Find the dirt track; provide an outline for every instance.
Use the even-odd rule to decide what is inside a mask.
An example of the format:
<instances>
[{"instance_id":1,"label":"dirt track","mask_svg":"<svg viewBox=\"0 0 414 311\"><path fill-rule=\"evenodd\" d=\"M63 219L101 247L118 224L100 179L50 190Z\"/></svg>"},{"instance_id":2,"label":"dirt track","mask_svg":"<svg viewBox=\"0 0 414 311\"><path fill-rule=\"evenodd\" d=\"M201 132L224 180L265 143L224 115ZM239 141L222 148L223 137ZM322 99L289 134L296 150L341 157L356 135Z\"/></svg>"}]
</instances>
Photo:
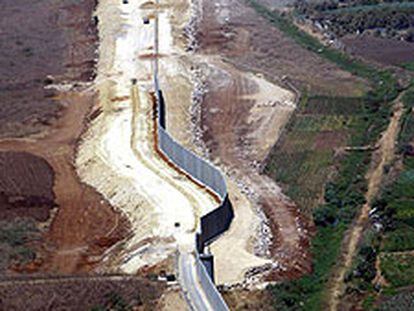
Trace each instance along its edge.
<instances>
[{"instance_id":1,"label":"dirt track","mask_svg":"<svg viewBox=\"0 0 414 311\"><path fill-rule=\"evenodd\" d=\"M367 202L362 208L356 222L348 231L343 243L341 258L330 284L330 288L328 304L329 310L336 311L338 308L344 288L344 279L345 275L351 266L364 230L368 223L372 200L374 199L380 189L384 172L384 167L392 161L395 155L395 147L396 141L400 128L400 120L403 110L403 105L401 101L402 94L395 100L394 111L387 129L384 132L379 142L379 149L374 153L370 170L367 176L368 186L366 197Z\"/></svg>"}]
</instances>

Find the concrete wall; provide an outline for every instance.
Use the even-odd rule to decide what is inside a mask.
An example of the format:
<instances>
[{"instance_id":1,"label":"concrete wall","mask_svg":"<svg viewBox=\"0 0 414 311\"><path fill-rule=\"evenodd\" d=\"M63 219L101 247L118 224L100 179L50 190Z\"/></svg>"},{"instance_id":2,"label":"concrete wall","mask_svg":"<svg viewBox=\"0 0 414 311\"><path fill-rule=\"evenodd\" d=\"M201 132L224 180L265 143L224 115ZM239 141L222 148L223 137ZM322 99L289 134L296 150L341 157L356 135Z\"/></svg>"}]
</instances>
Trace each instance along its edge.
<instances>
[{"instance_id":1,"label":"concrete wall","mask_svg":"<svg viewBox=\"0 0 414 311\"><path fill-rule=\"evenodd\" d=\"M220 171L211 164L190 151L184 148L169 135L166 129L165 106L164 100L161 91L158 91L158 125L159 123L158 132L159 148L164 154L180 168L182 169L202 184L210 188L214 192L219 195L222 201L224 201L227 195L227 190L224 177Z\"/></svg>"},{"instance_id":2,"label":"concrete wall","mask_svg":"<svg viewBox=\"0 0 414 311\"><path fill-rule=\"evenodd\" d=\"M182 146L171 137L166 130L165 103L162 91L158 89L156 92L157 104L158 134L158 147L172 162L202 184L208 187L220 197L221 201L217 208L205 215L201 217L201 222L200 230L196 237L197 250L203 253L204 246L226 231L229 227L234 216L233 208L228 196L225 179L219 169ZM159 84L155 83L156 87Z\"/></svg>"},{"instance_id":3,"label":"concrete wall","mask_svg":"<svg viewBox=\"0 0 414 311\"><path fill-rule=\"evenodd\" d=\"M155 76L154 83L156 89L157 107L158 133L158 148L176 165L202 184L206 186L216 193L220 198L220 204L211 212L201 217L199 231L196 235L196 243L198 254L196 257L196 269L199 280L209 300L212 301L218 310L228 311L227 306L214 284L214 257L210 254L203 254L205 245L206 245L215 239L229 228L234 215L233 209L228 194L225 179L221 172L211 164L183 147L170 136L166 130L165 105L164 99L161 91L158 86L158 82Z\"/></svg>"},{"instance_id":4,"label":"concrete wall","mask_svg":"<svg viewBox=\"0 0 414 311\"><path fill-rule=\"evenodd\" d=\"M197 248L200 253L202 253L204 249L205 245L209 244L221 234L228 230L234 217L233 209L230 201L228 195L226 196L219 206L214 210L201 218L201 232L197 234L196 238Z\"/></svg>"}]
</instances>

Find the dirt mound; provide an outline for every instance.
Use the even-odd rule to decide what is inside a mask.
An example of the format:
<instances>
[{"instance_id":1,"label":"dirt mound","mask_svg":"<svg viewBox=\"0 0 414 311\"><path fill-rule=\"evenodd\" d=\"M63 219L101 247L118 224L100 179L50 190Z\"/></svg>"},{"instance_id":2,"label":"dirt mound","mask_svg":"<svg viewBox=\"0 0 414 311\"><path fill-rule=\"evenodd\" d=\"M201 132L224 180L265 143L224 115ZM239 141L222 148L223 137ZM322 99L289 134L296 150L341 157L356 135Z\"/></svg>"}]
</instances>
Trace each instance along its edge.
<instances>
[{"instance_id":1,"label":"dirt mound","mask_svg":"<svg viewBox=\"0 0 414 311\"><path fill-rule=\"evenodd\" d=\"M0 152L0 219L9 219L18 216L22 216L31 217L39 221L46 221L49 217L49 210L55 206L54 200L53 185L54 173L50 165L43 159L26 152Z\"/></svg>"}]
</instances>

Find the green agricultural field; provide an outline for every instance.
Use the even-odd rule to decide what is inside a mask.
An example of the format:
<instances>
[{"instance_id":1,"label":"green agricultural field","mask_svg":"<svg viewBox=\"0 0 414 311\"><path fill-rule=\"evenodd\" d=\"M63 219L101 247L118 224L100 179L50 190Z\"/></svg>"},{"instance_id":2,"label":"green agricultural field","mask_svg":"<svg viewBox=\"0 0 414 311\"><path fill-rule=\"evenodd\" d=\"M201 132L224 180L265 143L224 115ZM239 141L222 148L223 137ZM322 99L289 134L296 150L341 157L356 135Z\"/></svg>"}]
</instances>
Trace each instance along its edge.
<instances>
[{"instance_id":1,"label":"green agricultural field","mask_svg":"<svg viewBox=\"0 0 414 311\"><path fill-rule=\"evenodd\" d=\"M309 213L319 204L323 195L323 188L329 175L335 172L335 149L346 146L358 118L358 114L347 114L349 105L354 113L359 110L354 108L361 104L360 99L347 99L323 97L309 97L296 114L292 120L288 130L273 151L265 172L283 185L287 193L301 208Z\"/></svg>"},{"instance_id":2,"label":"green agricultural field","mask_svg":"<svg viewBox=\"0 0 414 311\"><path fill-rule=\"evenodd\" d=\"M294 117L271 154L266 173L280 183L287 194L308 214L312 213L317 229L316 235L312 240L313 272L297 280L280 284L269 288L274 298L274 303L278 308L288 310L322 310L326 293L326 283L336 262L344 232L353 220L357 212L365 202L365 195L367 188L365 176L371 161L372 152L368 150L347 152L344 147L349 146L357 147L374 145L388 124L391 111L392 102L400 92L397 82L391 72L378 69L354 59L339 51L324 47L318 40L303 32L287 18L278 12L270 10L254 0L246 0L248 4L272 24L303 47L334 63L339 67L370 82L373 89L360 98L321 97L316 94L305 94ZM367 271L372 271L372 263Z\"/></svg>"}]
</instances>

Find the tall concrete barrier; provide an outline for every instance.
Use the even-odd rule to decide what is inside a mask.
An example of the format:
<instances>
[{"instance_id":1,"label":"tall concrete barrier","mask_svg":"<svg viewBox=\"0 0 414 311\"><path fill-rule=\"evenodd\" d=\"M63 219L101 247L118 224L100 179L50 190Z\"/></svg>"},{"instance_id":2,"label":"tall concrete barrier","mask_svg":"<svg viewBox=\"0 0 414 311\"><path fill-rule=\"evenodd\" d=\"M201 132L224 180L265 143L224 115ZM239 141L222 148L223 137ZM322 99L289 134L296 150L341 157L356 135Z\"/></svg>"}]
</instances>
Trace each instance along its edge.
<instances>
[{"instance_id":1,"label":"tall concrete barrier","mask_svg":"<svg viewBox=\"0 0 414 311\"><path fill-rule=\"evenodd\" d=\"M197 275L199 276L199 280L203 287L205 293L208 298L208 299L214 306L214 311L227 311L229 310L224 300L216 288L211 278L210 278L206 268L202 263L200 260L196 260L196 265Z\"/></svg>"},{"instance_id":2,"label":"tall concrete barrier","mask_svg":"<svg viewBox=\"0 0 414 311\"><path fill-rule=\"evenodd\" d=\"M234 217L233 209L228 194L225 179L220 170L215 167L211 164L190 151L186 149L173 139L168 133L166 129L165 106L166 104L162 92L158 87L157 79L155 80L157 104L158 136L158 148L178 167L202 184L217 194L220 199L220 204L211 212L201 217L200 224L200 229L196 236L196 243L198 252L202 253L206 245L228 230Z\"/></svg>"},{"instance_id":3,"label":"tall concrete barrier","mask_svg":"<svg viewBox=\"0 0 414 311\"><path fill-rule=\"evenodd\" d=\"M177 166L199 182L207 187L218 195L223 202L228 194L224 177L220 171L208 162L182 146L171 137L166 130L165 105L164 99L161 91L157 90L158 124L158 139L159 149Z\"/></svg>"},{"instance_id":4,"label":"tall concrete barrier","mask_svg":"<svg viewBox=\"0 0 414 311\"><path fill-rule=\"evenodd\" d=\"M204 250L205 245L212 241L228 229L234 216L233 208L229 199L224 176L219 170L205 160L183 147L170 136L167 131L165 102L159 86L158 75L159 67L157 58L155 58L153 72L154 86L157 102L158 146L159 150L175 164L179 168L184 171L196 180L217 194L220 199L220 204L212 211L206 215L202 216L200 222L200 229L196 236L196 244L198 253L196 257L196 268L199 280L210 302L214 304L214 310L221 311L228 311L228 307L218 291L214 284L213 257L211 256L209 260L205 260L206 266L203 263L200 257ZM159 48L158 40L159 26L157 16L155 23L154 49L156 54L158 54Z\"/></svg>"},{"instance_id":5,"label":"tall concrete barrier","mask_svg":"<svg viewBox=\"0 0 414 311\"><path fill-rule=\"evenodd\" d=\"M198 279L209 302L214 306L214 310L221 311L229 311L228 307L214 284L214 258L210 254L207 259L203 254L205 246L222 234L229 228L234 215L233 209L228 194L225 179L221 172L211 164L206 161L182 146L171 137L166 130L165 105L164 99L161 91L158 86L158 82L155 75L154 81L157 101L158 147L161 152L179 168L203 185L207 187L212 191L220 198L220 202L216 208L207 214L201 217L199 231L196 235L196 248L198 253L196 256L196 268Z\"/></svg>"},{"instance_id":6,"label":"tall concrete barrier","mask_svg":"<svg viewBox=\"0 0 414 311\"><path fill-rule=\"evenodd\" d=\"M201 232L196 235L197 250L201 253L203 252L205 246L215 240L219 236L228 230L234 217L234 214L232 206L228 196L228 194L226 194L225 198L218 207L209 213L201 217Z\"/></svg>"}]
</instances>

